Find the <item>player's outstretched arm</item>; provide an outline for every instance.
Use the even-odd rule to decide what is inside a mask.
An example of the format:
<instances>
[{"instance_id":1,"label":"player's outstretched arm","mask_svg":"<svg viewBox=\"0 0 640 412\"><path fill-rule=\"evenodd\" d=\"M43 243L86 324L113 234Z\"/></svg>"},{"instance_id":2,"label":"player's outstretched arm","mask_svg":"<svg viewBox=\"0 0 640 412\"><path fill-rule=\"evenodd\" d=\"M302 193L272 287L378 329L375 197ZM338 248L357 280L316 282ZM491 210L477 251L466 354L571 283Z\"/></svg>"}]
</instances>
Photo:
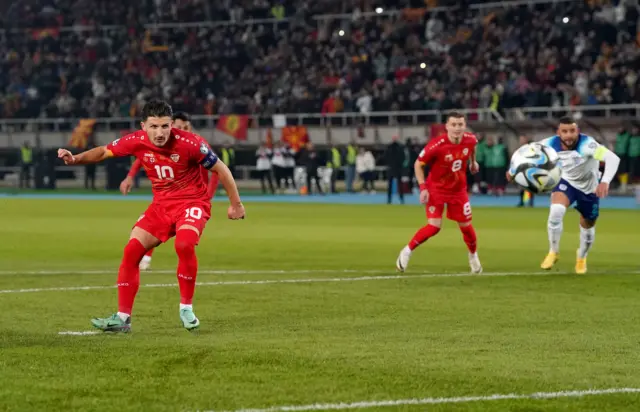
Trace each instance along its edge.
<instances>
[{"instance_id":1,"label":"player's outstretched arm","mask_svg":"<svg viewBox=\"0 0 640 412\"><path fill-rule=\"evenodd\" d=\"M620 158L614 153L605 147L604 146L600 146L596 149L593 157L597 160L602 161L605 163L604 171L600 183L596 189L596 195L601 198L608 196L609 186L610 183L614 178L617 172L620 162Z\"/></svg>"},{"instance_id":2,"label":"player's outstretched arm","mask_svg":"<svg viewBox=\"0 0 640 412\"><path fill-rule=\"evenodd\" d=\"M428 203L428 198L429 194L426 185L425 179L424 168L426 164L419 160L415 160L414 167L415 177L420 189L420 202L424 204Z\"/></svg>"},{"instance_id":3,"label":"player's outstretched arm","mask_svg":"<svg viewBox=\"0 0 640 412\"><path fill-rule=\"evenodd\" d=\"M228 217L231 219L244 219L245 215L244 207L241 201L237 186L229 168L222 161L218 160L210 170L217 174L226 192L231 204L228 210Z\"/></svg>"},{"instance_id":4,"label":"player's outstretched arm","mask_svg":"<svg viewBox=\"0 0 640 412\"><path fill-rule=\"evenodd\" d=\"M62 159L68 165L82 165L99 163L113 156L113 153L104 146L100 146L95 148L94 148L76 155L73 155L69 150L63 149L58 149L58 157Z\"/></svg>"},{"instance_id":5,"label":"player's outstretched arm","mask_svg":"<svg viewBox=\"0 0 640 412\"><path fill-rule=\"evenodd\" d=\"M140 159L136 159L132 165L127 175L120 185L120 190L123 195L125 195L130 192L132 187L133 187L134 179L137 174L142 166L142 162Z\"/></svg>"}]
</instances>

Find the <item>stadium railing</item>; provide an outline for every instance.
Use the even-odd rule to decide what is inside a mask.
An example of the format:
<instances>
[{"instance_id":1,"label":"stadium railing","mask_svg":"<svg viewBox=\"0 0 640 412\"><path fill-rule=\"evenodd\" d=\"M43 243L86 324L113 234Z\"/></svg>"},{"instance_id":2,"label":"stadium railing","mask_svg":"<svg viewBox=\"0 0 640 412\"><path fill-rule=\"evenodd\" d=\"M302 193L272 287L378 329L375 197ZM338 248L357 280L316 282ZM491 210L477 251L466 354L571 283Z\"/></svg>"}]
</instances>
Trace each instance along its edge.
<instances>
[{"instance_id":1,"label":"stadium railing","mask_svg":"<svg viewBox=\"0 0 640 412\"><path fill-rule=\"evenodd\" d=\"M371 112L367 114L356 112L350 112L323 114L319 113L295 113L283 114L287 125L322 126L349 126L356 127L374 125L421 125L433 123L443 123L448 111L434 110L417 111ZM552 119L571 114L595 119L600 118L613 118L626 116L640 119L640 104L613 104L611 105L567 106L559 107L531 107L503 110L502 115L490 109L467 109L457 110L469 116L470 122L479 122L496 123L506 121L541 119ZM54 119L0 119L0 132L23 131L70 131L76 126L78 119L64 118ZM96 131L117 131L131 129L137 129L139 120L134 118L97 118ZM193 115L192 120L200 127L214 128L217 121L224 115ZM273 128L273 116L255 115L248 115L252 120L251 127Z\"/></svg>"}]
</instances>

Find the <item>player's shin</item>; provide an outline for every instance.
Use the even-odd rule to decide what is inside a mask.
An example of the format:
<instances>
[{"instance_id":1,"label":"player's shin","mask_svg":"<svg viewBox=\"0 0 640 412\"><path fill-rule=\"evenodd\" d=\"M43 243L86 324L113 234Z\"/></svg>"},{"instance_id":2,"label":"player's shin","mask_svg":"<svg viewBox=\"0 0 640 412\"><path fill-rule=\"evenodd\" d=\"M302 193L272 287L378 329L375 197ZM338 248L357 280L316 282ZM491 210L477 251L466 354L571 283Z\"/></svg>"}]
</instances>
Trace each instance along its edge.
<instances>
[{"instance_id":1,"label":"player's shin","mask_svg":"<svg viewBox=\"0 0 640 412\"><path fill-rule=\"evenodd\" d=\"M119 269L117 282L118 292L118 314L124 321L131 314L134 301L140 285L139 277L140 271L139 264L146 251L146 249L138 239L132 238L125 247L121 264Z\"/></svg>"},{"instance_id":2,"label":"player's shin","mask_svg":"<svg viewBox=\"0 0 640 412\"><path fill-rule=\"evenodd\" d=\"M178 256L178 267L177 274L180 291L180 309L191 309L192 301L194 294L198 266L195 249L199 239L199 235L196 231L189 229L183 229L177 231L175 242L175 249Z\"/></svg>"},{"instance_id":3,"label":"player's shin","mask_svg":"<svg viewBox=\"0 0 640 412\"><path fill-rule=\"evenodd\" d=\"M587 228L580 226L580 245L578 251L578 259L585 259L588 253L594 242L595 238L595 226L593 227Z\"/></svg>"},{"instance_id":4,"label":"player's shin","mask_svg":"<svg viewBox=\"0 0 640 412\"><path fill-rule=\"evenodd\" d=\"M562 236L563 230L563 222L564 216L566 212L566 206L559 204L551 204L550 211L548 221L548 234L550 249L550 253L559 254L560 241Z\"/></svg>"},{"instance_id":5,"label":"player's shin","mask_svg":"<svg viewBox=\"0 0 640 412\"><path fill-rule=\"evenodd\" d=\"M464 226L460 226L460 230L462 233L464 241L467 246L470 254L475 254L477 250L477 238L475 230L473 226L471 224Z\"/></svg>"},{"instance_id":6,"label":"player's shin","mask_svg":"<svg viewBox=\"0 0 640 412\"><path fill-rule=\"evenodd\" d=\"M413 251L416 248L420 245L425 242L430 238L434 236L440 231L440 227L431 224L427 224L429 225L423 227L416 232L411 240L407 246L409 250Z\"/></svg>"}]
</instances>

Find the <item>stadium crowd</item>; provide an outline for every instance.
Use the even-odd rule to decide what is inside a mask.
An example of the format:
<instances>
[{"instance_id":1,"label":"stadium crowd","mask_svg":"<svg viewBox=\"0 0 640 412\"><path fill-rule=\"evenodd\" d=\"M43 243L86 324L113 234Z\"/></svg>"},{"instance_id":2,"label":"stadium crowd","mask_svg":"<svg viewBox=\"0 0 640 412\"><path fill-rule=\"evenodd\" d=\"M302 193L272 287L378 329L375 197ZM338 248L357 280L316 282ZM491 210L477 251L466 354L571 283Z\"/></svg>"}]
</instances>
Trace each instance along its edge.
<instances>
[{"instance_id":1,"label":"stadium crowd","mask_svg":"<svg viewBox=\"0 0 640 412\"><path fill-rule=\"evenodd\" d=\"M134 117L147 99L160 95L173 103L175 109L195 114L329 112L353 111L365 114L374 111L467 108L503 108L589 104L628 103L640 101L640 85L636 68L640 66L637 0L566 2L481 10L470 6L478 1L453 2L457 7L435 12L426 11L425 3L448 4L444 1L394 1L224 0L148 1L26 0L13 3L6 12L0 38L0 118L67 117ZM192 26L150 28L145 24L193 22L210 21ZM322 18L328 13L346 13L346 17ZM249 23L250 19L272 19L262 23ZM390 12L391 3L396 3L395 12Z\"/></svg>"}]
</instances>

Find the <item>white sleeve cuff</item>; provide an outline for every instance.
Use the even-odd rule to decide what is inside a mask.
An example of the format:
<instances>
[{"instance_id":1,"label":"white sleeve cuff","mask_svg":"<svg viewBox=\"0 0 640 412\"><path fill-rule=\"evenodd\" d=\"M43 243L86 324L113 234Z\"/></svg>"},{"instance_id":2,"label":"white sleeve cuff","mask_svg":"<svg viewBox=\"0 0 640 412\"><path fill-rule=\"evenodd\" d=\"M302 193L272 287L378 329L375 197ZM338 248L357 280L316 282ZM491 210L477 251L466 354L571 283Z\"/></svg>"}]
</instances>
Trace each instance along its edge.
<instances>
[{"instance_id":1,"label":"white sleeve cuff","mask_svg":"<svg viewBox=\"0 0 640 412\"><path fill-rule=\"evenodd\" d=\"M603 161L605 162L605 167L601 182L606 183L611 183L615 176L617 172L620 162L620 158L616 154L609 150L607 150L603 157Z\"/></svg>"}]
</instances>

